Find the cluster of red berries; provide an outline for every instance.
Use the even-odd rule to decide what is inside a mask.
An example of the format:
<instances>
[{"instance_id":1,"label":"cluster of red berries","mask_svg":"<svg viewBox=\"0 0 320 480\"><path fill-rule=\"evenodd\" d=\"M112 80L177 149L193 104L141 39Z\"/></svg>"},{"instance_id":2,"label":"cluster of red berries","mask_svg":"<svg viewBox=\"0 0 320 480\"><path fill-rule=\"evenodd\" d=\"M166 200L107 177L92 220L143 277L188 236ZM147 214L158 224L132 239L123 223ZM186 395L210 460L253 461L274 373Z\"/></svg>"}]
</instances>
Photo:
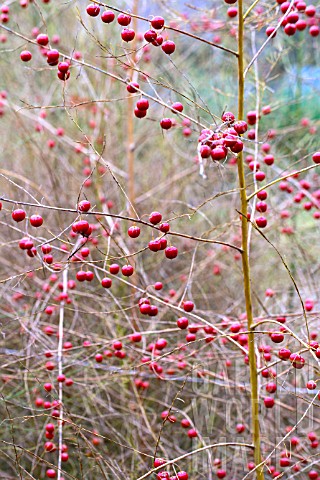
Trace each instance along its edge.
<instances>
[{"instance_id":1,"label":"cluster of red berries","mask_svg":"<svg viewBox=\"0 0 320 480\"><path fill-rule=\"evenodd\" d=\"M157 480L188 480L189 476L187 472L183 471L179 471L176 475L170 476L169 472L165 471L161 471L157 473ZM156 458L154 461L154 468L158 468L167 463L163 458Z\"/></svg>"},{"instance_id":2,"label":"cluster of red berries","mask_svg":"<svg viewBox=\"0 0 320 480\"><path fill-rule=\"evenodd\" d=\"M290 361L293 368L298 369L302 369L305 364L305 359L298 353L292 353L290 349L285 346L278 351L278 358L283 361ZM310 335L311 338L310 343L310 348L317 358L320 358L320 352L319 343L315 340L317 336L317 332L311 332ZM281 332L286 331L285 327L281 326L279 328L279 332L270 332L269 335L271 339L274 343L282 343L284 336ZM272 359L271 353L272 349L270 345L266 345L259 347L259 352L262 352L265 361L271 361ZM261 371L262 377L275 379L277 375L276 371L272 368L266 368ZM268 393L275 393L277 389L277 384L272 381L267 383L265 388ZM264 402L266 408L272 408L274 405L274 399L271 397L265 397ZM316 389L317 385L315 381L309 380L306 385L308 390L312 390ZM286 321L285 317L278 317L277 320L280 324ZM320 391L318 394L320 400Z\"/></svg>"},{"instance_id":3,"label":"cluster of red berries","mask_svg":"<svg viewBox=\"0 0 320 480\"><path fill-rule=\"evenodd\" d=\"M144 118L147 114L149 107L149 102L147 98L141 97L137 102L134 111L134 115L138 118ZM160 125L163 130L169 130L172 126L176 125L175 119L168 118L164 118L160 120ZM174 102L170 108L173 114L177 114L182 112L184 108L180 102ZM140 87L138 83L132 82L127 85L127 91L130 93L136 93Z\"/></svg>"},{"instance_id":4,"label":"cluster of red berries","mask_svg":"<svg viewBox=\"0 0 320 480\"><path fill-rule=\"evenodd\" d=\"M57 75L60 80L67 80L70 76L70 72L69 70L70 66L70 62L66 60L61 62L59 62L60 55L59 51L55 49L51 49L48 47L49 39L48 35L39 33L36 38L37 44L39 45L41 54L47 58L47 62L49 66L58 66L58 70ZM30 51L25 50L20 53L20 57L23 62L28 62L32 59L32 55Z\"/></svg>"},{"instance_id":5,"label":"cluster of red berries","mask_svg":"<svg viewBox=\"0 0 320 480\"><path fill-rule=\"evenodd\" d=\"M225 160L229 150L233 153L238 153L242 151L244 147L241 137L247 130L248 128L247 122L242 120L236 121L235 116L232 112L226 112L221 116L223 123L215 132L209 129L203 129L198 139L199 144L198 149L199 153L202 158L212 158L212 160Z\"/></svg>"},{"instance_id":6,"label":"cluster of red berries","mask_svg":"<svg viewBox=\"0 0 320 480\"><path fill-rule=\"evenodd\" d=\"M277 0L277 2L280 6L280 11L284 14L288 13L282 21L281 26L285 34L292 37L297 31L302 31L309 27L309 33L312 37L316 37L320 34L319 19L316 15L316 7L313 5L308 5L302 0L296 0L291 8L291 2L284 0ZM275 27L269 26L266 30L267 36L275 37L277 33ZM301 18L301 15L305 15L305 18Z\"/></svg>"},{"instance_id":7,"label":"cluster of red berries","mask_svg":"<svg viewBox=\"0 0 320 480\"><path fill-rule=\"evenodd\" d=\"M162 49L166 54L171 55L175 50L175 42L168 40L164 41L163 36L158 32L163 30L165 22L163 18L159 16L155 16L150 22L152 28L145 32L143 36L144 36L145 41L157 47L161 46ZM124 13L120 13L117 18L117 23L124 27L121 33L122 40L126 42L130 42L134 40L136 33L132 28L128 28L131 23L132 19L131 15ZM111 24L115 19L115 14L110 10L102 11L101 19L104 23ZM97 17L100 13L100 6L95 4L89 4L86 9L88 15L92 17Z\"/></svg>"},{"instance_id":8,"label":"cluster of red berries","mask_svg":"<svg viewBox=\"0 0 320 480\"><path fill-rule=\"evenodd\" d=\"M165 250L165 256L169 259L173 259L177 257L178 253L178 249L173 246L167 246L167 240L163 235L162 237L152 240L148 243L148 247L152 252L156 252L161 250ZM160 212L152 212L149 217L149 221L152 225L156 225L160 223L162 219L162 216ZM135 238L139 237L141 231L138 226L131 226L128 230L128 234L131 238ZM164 235L169 232L170 228L169 224L165 222L160 225L159 229Z\"/></svg>"},{"instance_id":9,"label":"cluster of red berries","mask_svg":"<svg viewBox=\"0 0 320 480\"><path fill-rule=\"evenodd\" d=\"M44 444L44 449L45 453L53 453L57 451L57 447L53 440L54 440L56 426L52 423L48 423L45 427L45 434L46 440ZM62 444L60 453L61 461L64 462L68 462L69 458L68 447L66 444ZM51 402L42 401L44 400L38 397L35 402L36 407L41 408L39 407L49 408L45 404ZM57 474L55 469L50 468L46 472L46 476L49 478L56 478ZM59 402L55 401L51 403L56 403L56 408L59 408L58 404ZM57 409L56 413L56 417L59 417L59 412Z\"/></svg>"},{"instance_id":10,"label":"cluster of red berries","mask_svg":"<svg viewBox=\"0 0 320 480\"><path fill-rule=\"evenodd\" d=\"M33 257L37 256L37 251L35 247L34 248L34 243L32 239L28 237L23 237L19 242L19 248L26 251L28 256ZM22 222L26 217L26 212L22 209L19 208L12 211L12 219L18 223ZM34 214L29 217L29 222L31 226L36 227L40 227L43 223L43 219L41 215Z\"/></svg>"}]
</instances>

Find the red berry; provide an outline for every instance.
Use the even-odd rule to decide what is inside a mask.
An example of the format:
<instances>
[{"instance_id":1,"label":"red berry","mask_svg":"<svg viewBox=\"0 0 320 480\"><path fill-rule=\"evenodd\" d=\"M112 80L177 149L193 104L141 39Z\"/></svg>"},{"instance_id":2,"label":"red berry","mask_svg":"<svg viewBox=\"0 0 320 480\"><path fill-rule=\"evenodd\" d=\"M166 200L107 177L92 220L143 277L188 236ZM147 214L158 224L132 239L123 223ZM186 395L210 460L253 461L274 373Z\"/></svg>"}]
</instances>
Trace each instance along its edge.
<instances>
[{"instance_id":1,"label":"red berry","mask_svg":"<svg viewBox=\"0 0 320 480\"><path fill-rule=\"evenodd\" d=\"M170 225L167 223L162 223L159 228L161 232L165 233L169 232L170 228Z\"/></svg>"},{"instance_id":2,"label":"red berry","mask_svg":"<svg viewBox=\"0 0 320 480\"><path fill-rule=\"evenodd\" d=\"M299 16L297 12L293 11L294 12L290 12L286 18L288 23L293 23L293 24L297 22L299 20Z\"/></svg>"},{"instance_id":3,"label":"red berry","mask_svg":"<svg viewBox=\"0 0 320 480\"><path fill-rule=\"evenodd\" d=\"M66 452L62 452L61 455L61 460L64 462L68 461L69 457L68 453Z\"/></svg>"},{"instance_id":4,"label":"red berry","mask_svg":"<svg viewBox=\"0 0 320 480\"><path fill-rule=\"evenodd\" d=\"M94 273L91 271L87 271L85 276L85 280L88 281L92 281L94 278Z\"/></svg>"},{"instance_id":5,"label":"red berry","mask_svg":"<svg viewBox=\"0 0 320 480\"><path fill-rule=\"evenodd\" d=\"M180 480L188 480L189 477L187 472L183 471L181 471L177 473L177 479Z\"/></svg>"},{"instance_id":6,"label":"red berry","mask_svg":"<svg viewBox=\"0 0 320 480\"><path fill-rule=\"evenodd\" d=\"M304 358L300 355L296 353L292 353L289 358L293 367L297 369L302 369L305 363L305 362Z\"/></svg>"},{"instance_id":7,"label":"red berry","mask_svg":"<svg viewBox=\"0 0 320 480\"><path fill-rule=\"evenodd\" d=\"M271 397L267 397L265 398L264 399L264 403L267 409L268 408L272 408L274 406L274 402L275 403L273 398Z\"/></svg>"},{"instance_id":8,"label":"red berry","mask_svg":"<svg viewBox=\"0 0 320 480\"><path fill-rule=\"evenodd\" d=\"M32 55L30 51L23 51L20 53L20 57L22 61L27 62L31 60L32 59Z\"/></svg>"},{"instance_id":9,"label":"red berry","mask_svg":"<svg viewBox=\"0 0 320 480\"><path fill-rule=\"evenodd\" d=\"M56 471L53 469L48 469L46 472L46 476L49 478L56 478Z\"/></svg>"},{"instance_id":10,"label":"red berry","mask_svg":"<svg viewBox=\"0 0 320 480\"><path fill-rule=\"evenodd\" d=\"M190 426L191 425L189 420L187 419L182 419L181 422L181 426L184 428L189 428Z\"/></svg>"},{"instance_id":11,"label":"red berry","mask_svg":"<svg viewBox=\"0 0 320 480\"><path fill-rule=\"evenodd\" d=\"M148 99L142 98L139 101L138 99L136 106L138 110L147 111L149 107L149 103Z\"/></svg>"},{"instance_id":12,"label":"red berry","mask_svg":"<svg viewBox=\"0 0 320 480\"><path fill-rule=\"evenodd\" d=\"M195 438L199 435L198 434L196 430L192 428L193 429L188 430L188 432L187 433L189 438Z\"/></svg>"},{"instance_id":13,"label":"red berry","mask_svg":"<svg viewBox=\"0 0 320 480\"><path fill-rule=\"evenodd\" d=\"M151 311L151 307L149 303L144 303L139 306L139 308L141 313L145 315L149 315L150 311Z\"/></svg>"},{"instance_id":14,"label":"red berry","mask_svg":"<svg viewBox=\"0 0 320 480\"><path fill-rule=\"evenodd\" d=\"M297 25L288 23L284 28L284 32L289 36L291 36L295 34L296 30L296 26Z\"/></svg>"},{"instance_id":15,"label":"red berry","mask_svg":"<svg viewBox=\"0 0 320 480\"><path fill-rule=\"evenodd\" d=\"M238 333L241 329L241 324L239 323L234 323L230 325L230 331L233 333Z\"/></svg>"},{"instance_id":16,"label":"red berry","mask_svg":"<svg viewBox=\"0 0 320 480\"><path fill-rule=\"evenodd\" d=\"M120 268L118 264L114 264L110 265L109 269L110 273L115 275L119 272Z\"/></svg>"},{"instance_id":17,"label":"red berry","mask_svg":"<svg viewBox=\"0 0 320 480\"><path fill-rule=\"evenodd\" d=\"M314 470L310 470L308 474L310 480L316 480L320 477L318 477L318 472Z\"/></svg>"},{"instance_id":18,"label":"red berry","mask_svg":"<svg viewBox=\"0 0 320 480\"><path fill-rule=\"evenodd\" d=\"M268 207L266 202L260 201L261 202L257 202L256 207L256 209L257 211L262 213L266 212Z\"/></svg>"},{"instance_id":19,"label":"red berry","mask_svg":"<svg viewBox=\"0 0 320 480\"><path fill-rule=\"evenodd\" d=\"M50 66L54 66L58 64L59 56L60 55L58 51L59 50L52 49L47 52L47 62Z\"/></svg>"},{"instance_id":20,"label":"red berry","mask_svg":"<svg viewBox=\"0 0 320 480\"><path fill-rule=\"evenodd\" d=\"M138 118L144 118L146 116L147 112L146 110L141 110L137 108L135 108L134 111L134 115Z\"/></svg>"},{"instance_id":21,"label":"red berry","mask_svg":"<svg viewBox=\"0 0 320 480\"><path fill-rule=\"evenodd\" d=\"M106 277L101 280L101 284L103 288L110 288L112 285L112 280L109 278Z\"/></svg>"},{"instance_id":22,"label":"red berry","mask_svg":"<svg viewBox=\"0 0 320 480\"><path fill-rule=\"evenodd\" d=\"M148 245L148 247L151 251L156 252L160 250L161 250L161 244L159 238L157 241L157 239L155 240L151 240Z\"/></svg>"},{"instance_id":23,"label":"red berry","mask_svg":"<svg viewBox=\"0 0 320 480\"><path fill-rule=\"evenodd\" d=\"M166 40L161 46L162 49L166 54L171 55L173 53L174 53L176 47L174 42L169 40Z\"/></svg>"},{"instance_id":24,"label":"red berry","mask_svg":"<svg viewBox=\"0 0 320 480\"><path fill-rule=\"evenodd\" d=\"M266 389L268 393L275 393L277 389L277 385L273 382L271 382L266 385Z\"/></svg>"},{"instance_id":25,"label":"red berry","mask_svg":"<svg viewBox=\"0 0 320 480\"><path fill-rule=\"evenodd\" d=\"M248 127L247 128L247 123L245 121L241 120L234 123L233 127L236 131L238 134L242 134L246 132Z\"/></svg>"},{"instance_id":26,"label":"red berry","mask_svg":"<svg viewBox=\"0 0 320 480\"><path fill-rule=\"evenodd\" d=\"M48 441L49 442L45 442L44 447L45 451L50 452L52 452L56 450L56 448L54 444L52 442Z\"/></svg>"},{"instance_id":27,"label":"red berry","mask_svg":"<svg viewBox=\"0 0 320 480\"><path fill-rule=\"evenodd\" d=\"M131 29L125 28L124 28L121 33L121 35L122 39L126 42L130 42L131 41L135 38L135 31Z\"/></svg>"},{"instance_id":28,"label":"red berry","mask_svg":"<svg viewBox=\"0 0 320 480\"><path fill-rule=\"evenodd\" d=\"M139 237L140 233L140 228L137 226L130 226L128 230L128 234L131 238L135 238Z\"/></svg>"},{"instance_id":29,"label":"red berry","mask_svg":"<svg viewBox=\"0 0 320 480\"><path fill-rule=\"evenodd\" d=\"M155 345L155 348L158 350L163 350L167 345L167 340L163 338L159 338L161 339L158 339Z\"/></svg>"},{"instance_id":30,"label":"red berry","mask_svg":"<svg viewBox=\"0 0 320 480\"><path fill-rule=\"evenodd\" d=\"M259 171L255 173L255 177L257 181L263 181L265 178L265 173L261 171Z\"/></svg>"},{"instance_id":31,"label":"red berry","mask_svg":"<svg viewBox=\"0 0 320 480\"><path fill-rule=\"evenodd\" d=\"M70 69L70 65L69 63L64 61L65 62L60 62L58 65L58 69L61 74L65 74L68 73L69 67Z\"/></svg>"},{"instance_id":32,"label":"red berry","mask_svg":"<svg viewBox=\"0 0 320 480\"><path fill-rule=\"evenodd\" d=\"M161 213L155 211L150 214L149 219L150 223L152 223L154 225L158 224L162 219L162 217Z\"/></svg>"},{"instance_id":33,"label":"red berry","mask_svg":"<svg viewBox=\"0 0 320 480\"><path fill-rule=\"evenodd\" d=\"M135 82L132 82L127 85L127 91L130 93L136 93L140 87L139 84Z\"/></svg>"},{"instance_id":34,"label":"red berry","mask_svg":"<svg viewBox=\"0 0 320 480\"><path fill-rule=\"evenodd\" d=\"M310 17L311 17L315 16L316 12L316 7L313 5L308 5L305 10L305 14Z\"/></svg>"},{"instance_id":35,"label":"red berry","mask_svg":"<svg viewBox=\"0 0 320 480\"><path fill-rule=\"evenodd\" d=\"M159 240L157 240L155 241L160 243L160 247L159 250L165 250L165 249L167 246L167 242L166 238L162 238Z\"/></svg>"},{"instance_id":36,"label":"red berry","mask_svg":"<svg viewBox=\"0 0 320 480\"><path fill-rule=\"evenodd\" d=\"M108 10L106 11L104 11L101 15L101 20L105 23L111 23L113 22L115 18L115 14L112 11Z\"/></svg>"},{"instance_id":37,"label":"red berry","mask_svg":"<svg viewBox=\"0 0 320 480\"><path fill-rule=\"evenodd\" d=\"M155 39L152 43L152 44L157 47L162 45L164 39L163 39L162 35L157 35L156 41Z\"/></svg>"},{"instance_id":38,"label":"red berry","mask_svg":"<svg viewBox=\"0 0 320 480\"><path fill-rule=\"evenodd\" d=\"M128 26L131 22L131 16L126 14L120 13L117 19L117 22L122 26Z\"/></svg>"},{"instance_id":39,"label":"red berry","mask_svg":"<svg viewBox=\"0 0 320 480\"><path fill-rule=\"evenodd\" d=\"M49 361L50 362L46 362L45 367L48 371L50 371L54 370L55 366L55 364L54 363Z\"/></svg>"},{"instance_id":40,"label":"red berry","mask_svg":"<svg viewBox=\"0 0 320 480\"><path fill-rule=\"evenodd\" d=\"M76 278L79 282L83 282L87 280L86 279L87 272L81 270L76 273Z\"/></svg>"},{"instance_id":41,"label":"red berry","mask_svg":"<svg viewBox=\"0 0 320 480\"><path fill-rule=\"evenodd\" d=\"M137 343L141 341L142 337L142 335L138 332L133 333L130 337L130 340Z\"/></svg>"},{"instance_id":42,"label":"red berry","mask_svg":"<svg viewBox=\"0 0 320 480\"><path fill-rule=\"evenodd\" d=\"M307 26L307 22L303 19L300 19L296 24L296 26L297 30L301 31L305 30Z\"/></svg>"},{"instance_id":43,"label":"red berry","mask_svg":"<svg viewBox=\"0 0 320 480\"><path fill-rule=\"evenodd\" d=\"M279 350L278 355L281 360L288 360L290 358L291 352L290 350L286 348L283 348Z\"/></svg>"},{"instance_id":44,"label":"red berry","mask_svg":"<svg viewBox=\"0 0 320 480\"><path fill-rule=\"evenodd\" d=\"M211 152L211 156L213 160L222 160L226 158L227 154L227 150L225 147L221 146L216 146Z\"/></svg>"},{"instance_id":45,"label":"red berry","mask_svg":"<svg viewBox=\"0 0 320 480\"><path fill-rule=\"evenodd\" d=\"M317 37L319 35L320 31L320 30L319 26L315 25L314 25L312 26L311 26L309 30L309 34L314 37Z\"/></svg>"},{"instance_id":46,"label":"red berry","mask_svg":"<svg viewBox=\"0 0 320 480\"><path fill-rule=\"evenodd\" d=\"M298 11L305 11L306 5L307 4L303 1L299 1L296 3L296 7Z\"/></svg>"},{"instance_id":47,"label":"red berry","mask_svg":"<svg viewBox=\"0 0 320 480\"><path fill-rule=\"evenodd\" d=\"M244 425L240 423L241 424L237 424L236 427L237 434L238 433L243 433L245 430L245 425Z\"/></svg>"},{"instance_id":48,"label":"red berry","mask_svg":"<svg viewBox=\"0 0 320 480\"><path fill-rule=\"evenodd\" d=\"M207 145L202 145L200 148L200 154L202 158L209 158L211 154L211 148Z\"/></svg>"},{"instance_id":49,"label":"red berry","mask_svg":"<svg viewBox=\"0 0 320 480\"><path fill-rule=\"evenodd\" d=\"M101 363L103 360L103 355L99 353L95 355L95 360L97 363Z\"/></svg>"},{"instance_id":50,"label":"red berry","mask_svg":"<svg viewBox=\"0 0 320 480\"><path fill-rule=\"evenodd\" d=\"M151 21L151 24L154 29L158 30L163 28L165 22L163 18L159 16L155 16Z\"/></svg>"},{"instance_id":51,"label":"red berry","mask_svg":"<svg viewBox=\"0 0 320 480\"><path fill-rule=\"evenodd\" d=\"M229 122L231 123L235 121L235 115L231 112L225 112L222 116L221 118L223 122ZM234 1L233 3L235 3Z\"/></svg>"},{"instance_id":52,"label":"red berry","mask_svg":"<svg viewBox=\"0 0 320 480\"><path fill-rule=\"evenodd\" d=\"M226 476L227 472L223 469L218 469L216 473L217 477L220 479L224 478Z\"/></svg>"},{"instance_id":53,"label":"red berry","mask_svg":"<svg viewBox=\"0 0 320 480\"><path fill-rule=\"evenodd\" d=\"M234 153L238 153L242 151L244 147L244 146L243 142L239 139L238 139L235 144L230 147L230 150Z\"/></svg>"},{"instance_id":54,"label":"red berry","mask_svg":"<svg viewBox=\"0 0 320 480\"><path fill-rule=\"evenodd\" d=\"M264 158L264 163L269 166L271 166L274 162L274 156L272 155L266 155Z\"/></svg>"},{"instance_id":55,"label":"red berry","mask_svg":"<svg viewBox=\"0 0 320 480\"><path fill-rule=\"evenodd\" d=\"M259 228L263 228L266 227L267 223L267 219L266 218L261 216L256 219L256 223Z\"/></svg>"},{"instance_id":56,"label":"red berry","mask_svg":"<svg viewBox=\"0 0 320 480\"><path fill-rule=\"evenodd\" d=\"M266 30L266 34L269 38L270 37L274 38L277 34L276 30L275 32L275 27L273 27L269 26L269 28L268 26Z\"/></svg>"},{"instance_id":57,"label":"red berry","mask_svg":"<svg viewBox=\"0 0 320 480\"><path fill-rule=\"evenodd\" d=\"M235 7L229 7L227 11L227 15L231 18L233 18L237 16L238 14L238 9Z\"/></svg>"},{"instance_id":58,"label":"red berry","mask_svg":"<svg viewBox=\"0 0 320 480\"><path fill-rule=\"evenodd\" d=\"M125 276L129 276L133 275L134 271L134 268L130 265L127 265L123 266L121 270L123 275Z\"/></svg>"},{"instance_id":59,"label":"red berry","mask_svg":"<svg viewBox=\"0 0 320 480\"><path fill-rule=\"evenodd\" d=\"M271 113L271 109L270 105L266 105L268 106L263 106L262 109L262 113L263 115L267 115Z\"/></svg>"},{"instance_id":60,"label":"red berry","mask_svg":"<svg viewBox=\"0 0 320 480\"><path fill-rule=\"evenodd\" d=\"M95 17L99 15L100 11L100 7L98 5L94 4L91 4L87 6L86 10L88 15Z\"/></svg>"},{"instance_id":61,"label":"red berry","mask_svg":"<svg viewBox=\"0 0 320 480\"><path fill-rule=\"evenodd\" d=\"M122 343L119 341L115 341L113 344L113 348L116 350L121 350L122 348Z\"/></svg>"},{"instance_id":62,"label":"red berry","mask_svg":"<svg viewBox=\"0 0 320 480\"><path fill-rule=\"evenodd\" d=\"M31 225L35 227L40 227L43 223L43 218L39 215L32 215L29 219Z\"/></svg>"},{"instance_id":63,"label":"red berry","mask_svg":"<svg viewBox=\"0 0 320 480\"><path fill-rule=\"evenodd\" d=\"M186 312L190 312L193 311L194 307L194 303L191 301L186 301L184 302L183 303L183 308Z\"/></svg>"},{"instance_id":64,"label":"red berry","mask_svg":"<svg viewBox=\"0 0 320 480\"><path fill-rule=\"evenodd\" d=\"M39 34L36 38L37 43L40 45L45 46L49 43L49 39L47 35L45 34Z\"/></svg>"},{"instance_id":65,"label":"red berry","mask_svg":"<svg viewBox=\"0 0 320 480\"><path fill-rule=\"evenodd\" d=\"M17 209L12 212L12 217L16 222L20 222L24 220L26 216L26 214L24 210L20 209Z\"/></svg>"},{"instance_id":66,"label":"red berry","mask_svg":"<svg viewBox=\"0 0 320 480\"><path fill-rule=\"evenodd\" d=\"M308 390L313 390L317 388L317 385L315 381L311 380L307 382L307 386L306 384Z\"/></svg>"},{"instance_id":67,"label":"red berry","mask_svg":"<svg viewBox=\"0 0 320 480\"><path fill-rule=\"evenodd\" d=\"M182 112L184 108L182 104L180 102L176 102L172 104L171 107L173 113Z\"/></svg>"},{"instance_id":68,"label":"red berry","mask_svg":"<svg viewBox=\"0 0 320 480\"><path fill-rule=\"evenodd\" d=\"M319 152L315 152L312 157L313 162L317 164L320 164L320 150Z\"/></svg>"},{"instance_id":69,"label":"red berry","mask_svg":"<svg viewBox=\"0 0 320 480\"><path fill-rule=\"evenodd\" d=\"M30 238L26 237L23 237L19 242L19 248L23 250L28 250L33 248L34 247L34 243L33 242Z\"/></svg>"},{"instance_id":70,"label":"red berry","mask_svg":"<svg viewBox=\"0 0 320 480\"><path fill-rule=\"evenodd\" d=\"M85 220L80 220L72 224L72 231L76 233L81 233L82 235L86 235L90 233L91 233L89 223Z\"/></svg>"},{"instance_id":71,"label":"red berry","mask_svg":"<svg viewBox=\"0 0 320 480\"><path fill-rule=\"evenodd\" d=\"M169 259L173 259L177 257L178 253L178 249L175 247L174 246L170 246L165 249L165 256Z\"/></svg>"},{"instance_id":72,"label":"red berry","mask_svg":"<svg viewBox=\"0 0 320 480\"><path fill-rule=\"evenodd\" d=\"M270 337L273 342L275 343L279 343L283 342L284 338L284 335L279 333L272 333Z\"/></svg>"},{"instance_id":73,"label":"red berry","mask_svg":"<svg viewBox=\"0 0 320 480\"><path fill-rule=\"evenodd\" d=\"M155 41L157 37L157 33L153 30L149 30L144 33L144 37L147 42L151 43Z\"/></svg>"},{"instance_id":74,"label":"red berry","mask_svg":"<svg viewBox=\"0 0 320 480\"><path fill-rule=\"evenodd\" d=\"M160 125L162 128L163 129L167 130L171 128L172 126L172 120L169 118L164 118L160 121Z\"/></svg>"},{"instance_id":75,"label":"red berry","mask_svg":"<svg viewBox=\"0 0 320 480\"><path fill-rule=\"evenodd\" d=\"M182 317L177 320L177 326L181 329L185 329L187 328L189 323L187 318L186 317Z\"/></svg>"},{"instance_id":76,"label":"red berry","mask_svg":"<svg viewBox=\"0 0 320 480\"><path fill-rule=\"evenodd\" d=\"M78 207L79 211L84 212L86 212L90 210L91 206L90 202L87 200L83 200L79 202Z\"/></svg>"}]
</instances>

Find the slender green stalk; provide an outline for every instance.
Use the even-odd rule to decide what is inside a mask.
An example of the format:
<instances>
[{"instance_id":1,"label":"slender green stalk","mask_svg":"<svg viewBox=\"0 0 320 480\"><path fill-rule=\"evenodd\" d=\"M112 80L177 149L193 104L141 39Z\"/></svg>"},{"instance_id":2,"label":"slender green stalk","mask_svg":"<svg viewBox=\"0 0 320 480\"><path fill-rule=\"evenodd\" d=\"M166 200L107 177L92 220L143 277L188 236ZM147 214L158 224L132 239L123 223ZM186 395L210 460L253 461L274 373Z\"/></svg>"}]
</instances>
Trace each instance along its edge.
<instances>
[{"instance_id":1,"label":"slender green stalk","mask_svg":"<svg viewBox=\"0 0 320 480\"><path fill-rule=\"evenodd\" d=\"M243 153L238 154L238 173L240 190L241 208L242 215L241 219L242 239L242 261L243 273L244 291L248 326L249 354L250 379L251 387L251 409L252 439L254 447L254 459L257 466L261 464L261 447L259 417L258 388L258 376L255 349L255 340L253 326L253 318L250 277L250 271L248 242L247 199L246 185L243 160ZM244 115L244 30L243 7L243 0L238 0L238 102L238 119L243 119ZM256 471L256 476L257 480L264 480L263 466L259 466Z\"/></svg>"}]
</instances>

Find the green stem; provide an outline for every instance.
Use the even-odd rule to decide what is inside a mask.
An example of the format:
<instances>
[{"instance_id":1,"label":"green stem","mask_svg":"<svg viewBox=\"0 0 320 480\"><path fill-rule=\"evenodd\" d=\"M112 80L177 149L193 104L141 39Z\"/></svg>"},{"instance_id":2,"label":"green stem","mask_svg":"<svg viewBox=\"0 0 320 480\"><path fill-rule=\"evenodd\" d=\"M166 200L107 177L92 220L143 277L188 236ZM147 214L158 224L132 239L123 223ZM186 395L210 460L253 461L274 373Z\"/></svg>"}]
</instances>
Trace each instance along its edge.
<instances>
[{"instance_id":1,"label":"green stem","mask_svg":"<svg viewBox=\"0 0 320 480\"><path fill-rule=\"evenodd\" d=\"M242 256L243 278L248 329L249 359L250 374L251 394L252 438L254 449L254 460L257 467L256 474L257 480L264 480L263 464L261 466L261 447L259 417L258 378L257 365L255 351L255 340L253 326L253 321L252 300L250 278L250 270L248 244L247 199L246 185L243 158L243 154L241 151L238 156L238 173L240 190L241 208L242 250L243 248ZM238 99L238 119L242 120L244 116L244 30L243 7L243 0L238 0Z\"/></svg>"}]
</instances>

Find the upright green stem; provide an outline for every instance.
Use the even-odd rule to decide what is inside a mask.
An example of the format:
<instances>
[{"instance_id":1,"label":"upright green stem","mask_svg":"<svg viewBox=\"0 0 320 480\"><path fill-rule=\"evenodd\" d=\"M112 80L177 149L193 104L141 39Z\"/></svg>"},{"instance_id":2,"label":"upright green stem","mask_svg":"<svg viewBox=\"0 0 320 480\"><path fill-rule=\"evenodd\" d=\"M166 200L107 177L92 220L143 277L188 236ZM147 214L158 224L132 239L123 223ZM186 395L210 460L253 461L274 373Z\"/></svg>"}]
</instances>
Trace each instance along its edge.
<instances>
[{"instance_id":1,"label":"upright green stem","mask_svg":"<svg viewBox=\"0 0 320 480\"><path fill-rule=\"evenodd\" d=\"M251 393L251 398L252 434L254 449L254 458L256 466L261 463L261 447L259 417L258 388L258 376L255 349L255 344L254 331L252 327L253 323L253 317L251 291L248 240L247 203L247 197L243 158L243 154L241 151L238 156L238 172L240 191L242 219L241 217L242 241L242 260L243 274L244 290L248 328L249 358ZM238 119L242 120L244 116L244 30L243 7L243 0L238 0L238 102ZM256 471L256 476L257 480L264 480L263 466L259 466Z\"/></svg>"}]
</instances>

